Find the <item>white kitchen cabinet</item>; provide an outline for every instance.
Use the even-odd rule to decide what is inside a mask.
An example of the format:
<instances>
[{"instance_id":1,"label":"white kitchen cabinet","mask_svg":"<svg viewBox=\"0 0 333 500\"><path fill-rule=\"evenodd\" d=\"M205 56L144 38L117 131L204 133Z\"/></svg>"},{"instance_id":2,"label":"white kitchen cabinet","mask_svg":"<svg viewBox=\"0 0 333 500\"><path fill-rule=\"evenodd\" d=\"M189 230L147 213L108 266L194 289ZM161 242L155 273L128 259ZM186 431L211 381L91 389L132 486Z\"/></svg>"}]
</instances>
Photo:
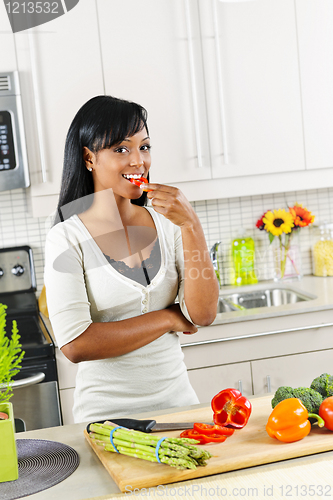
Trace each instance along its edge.
<instances>
[{"instance_id":1,"label":"white kitchen cabinet","mask_svg":"<svg viewBox=\"0 0 333 500\"><path fill-rule=\"evenodd\" d=\"M209 399L204 393L214 383L215 394L230 384L237 388L238 380L242 380L244 393L256 395L275 391L281 384L295 387L309 385L314 378L324 372L332 373L333 360L332 321L332 311L328 310L310 314L290 315L281 317L214 325L200 328L198 333L188 338L180 337L184 354L184 360L189 372L190 379L200 399Z\"/></svg>"},{"instance_id":2,"label":"white kitchen cabinet","mask_svg":"<svg viewBox=\"0 0 333 500\"><path fill-rule=\"evenodd\" d=\"M258 0L251 2L222 3L217 0L208 1L202 0L200 4L200 11L207 97L213 177L232 177L301 170L305 169L302 123L302 107L301 103L295 11L294 0ZM223 140L223 122L225 126L225 140ZM221 99L225 108L221 109Z\"/></svg>"},{"instance_id":3,"label":"white kitchen cabinet","mask_svg":"<svg viewBox=\"0 0 333 500\"><path fill-rule=\"evenodd\" d=\"M228 365L218 366L188 370L189 379L199 399L200 403L210 403L211 399L222 390L229 387L238 389L246 396L252 395L252 389L251 366L249 362L237 363Z\"/></svg>"},{"instance_id":4,"label":"white kitchen cabinet","mask_svg":"<svg viewBox=\"0 0 333 500\"><path fill-rule=\"evenodd\" d=\"M333 348L325 350L266 359L251 362L252 370L254 395L258 395L270 392L275 392L280 386L305 387L309 387L313 379L319 376L323 373L332 373L333 361Z\"/></svg>"},{"instance_id":5,"label":"white kitchen cabinet","mask_svg":"<svg viewBox=\"0 0 333 500\"><path fill-rule=\"evenodd\" d=\"M55 352L58 374L58 382L60 390L64 389L73 388L75 387L75 380L78 368L78 364L72 363L62 352L57 346Z\"/></svg>"},{"instance_id":6,"label":"white kitchen cabinet","mask_svg":"<svg viewBox=\"0 0 333 500\"><path fill-rule=\"evenodd\" d=\"M254 2L233 4L192 0L186 1L160 1L157 6L153 0L142 1L128 0L121 2L121 11L126 23L119 23L115 12L117 3L98 0L98 7L106 93L138 101L148 109L153 148L152 178L161 182L174 183L203 180L220 177L235 177L258 174L301 170L305 167L295 13L293 0L258 0ZM223 92L225 104L226 142L222 141L220 97L219 89ZM215 47L214 14L211 4L216 5L219 34L218 60ZM190 19L193 38L188 39L186 5L190 5ZM193 50L195 76L191 79L191 46ZM192 100L193 82L197 91L195 105ZM113 50L118 40L122 40L122 50ZM198 169L198 144L203 167ZM208 119L210 155L207 147L207 119ZM218 65L222 68L222 82L218 78ZM228 165L223 154L228 147ZM199 125L199 133L196 141L196 120Z\"/></svg>"},{"instance_id":7,"label":"white kitchen cabinet","mask_svg":"<svg viewBox=\"0 0 333 500\"><path fill-rule=\"evenodd\" d=\"M55 347L55 353L57 366L58 376L58 382L60 399L62 416L64 425L71 424L75 422L73 417L72 410L74 402L74 395L75 383L78 365L71 362L66 357L58 347Z\"/></svg>"},{"instance_id":8,"label":"white kitchen cabinet","mask_svg":"<svg viewBox=\"0 0 333 500\"><path fill-rule=\"evenodd\" d=\"M198 181L211 178L205 94L199 20L196 0L185 1L181 0L125 0L113 1L97 0L104 76L106 94L138 102L148 110L148 123L152 146L152 164L150 177L153 182L169 183L187 181ZM187 28L190 24L191 32L189 39ZM185 9L187 5L191 6L189 12Z\"/></svg>"},{"instance_id":9,"label":"white kitchen cabinet","mask_svg":"<svg viewBox=\"0 0 333 500\"><path fill-rule=\"evenodd\" d=\"M0 45L2 49L1 56L0 73L2 73L16 70L16 56L15 51L14 36L11 31L10 23L6 11L5 4L1 1L0 8Z\"/></svg>"},{"instance_id":10,"label":"white kitchen cabinet","mask_svg":"<svg viewBox=\"0 0 333 500\"><path fill-rule=\"evenodd\" d=\"M45 24L28 31L15 34L18 63L18 69L23 77L22 98L27 137L27 146L32 185L31 189L32 209L35 216L47 216L55 209L60 189L65 140L69 126L79 108L89 99L99 94L104 94L103 80L101 64L97 16L95 3L88 0L80 0L77 6L64 15ZM33 92L33 73L37 83L40 114L36 110ZM41 169L41 147L45 160L46 182L42 182ZM40 122L41 134L36 126Z\"/></svg>"},{"instance_id":11,"label":"white kitchen cabinet","mask_svg":"<svg viewBox=\"0 0 333 500\"><path fill-rule=\"evenodd\" d=\"M74 402L74 388L67 388L69 389L64 389L60 390L60 401L62 416L63 425L69 425L74 423L74 419L72 411L73 406Z\"/></svg>"},{"instance_id":12,"label":"white kitchen cabinet","mask_svg":"<svg viewBox=\"0 0 333 500\"><path fill-rule=\"evenodd\" d=\"M299 59L304 122L306 169L317 169L333 167L333 150L332 146L333 126L333 60L332 56L333 38L333 4L331 0L296 0L297 25L299 45ZM327 177L332 177L331 172L327 172ZM326 177L324 171L322 176Z\"/></svg>"},{"instance_id":13,"label":"white kitchen cabinet","mask_svg":"<svg viewBox=\"0 0 333 500\"><path fill-rule=\"evenodd\" d=\"M216 0L95 0L82 0L65 15L28 32L1 34L9 48L5 55L6 67L20 70L31 182L32 207L34 216L48 216L55 208L59 193L65 138L70 123L79 107L92 96L105 93L139 102L148 110L148 121L153 147L151 177L152 181L172 184L182 189L190 201L288 191L296 186L298 190L327 187L333 178L333 164L331 143L333 100L331 91L333 70L330 54L333 8L329 0L263 0L249 2L223 3ZM31 53L35 53L36 78L41 112L36 114L32 84ZM46 182L41 182L40 144L45 158ZM2 5L4 30L8 30L8 20ZM16 44L16 56L12 44L13 36ZM41 127L41 135L37 133L37 121Z\"/></svg>"}]
</instances>

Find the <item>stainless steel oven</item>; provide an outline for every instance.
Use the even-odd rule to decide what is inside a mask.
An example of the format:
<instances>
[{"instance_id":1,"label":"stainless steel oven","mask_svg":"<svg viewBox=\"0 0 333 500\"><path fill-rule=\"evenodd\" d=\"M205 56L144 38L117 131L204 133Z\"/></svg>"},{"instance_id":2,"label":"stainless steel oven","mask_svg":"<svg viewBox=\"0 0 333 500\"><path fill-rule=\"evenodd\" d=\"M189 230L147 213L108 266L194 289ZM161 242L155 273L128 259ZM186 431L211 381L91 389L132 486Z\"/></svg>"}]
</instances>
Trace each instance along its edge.
<instances>
[{"instance_id":1,"label":"stainless steel oven","mask_svg":"<svg viewBox=\"0 0 333 500\"><path fill-rule=\"evenodd\" d=\"M7 305L6 331L10 338L12 321L16 319L20 337L20 341L25 352L20 372L16 377L13 385L14 395L10 400L13 404L14 413L18 430L32 430L41 428L57 426L62 424L54 343L40 315L36 295L36 283L32 250L29 245L0 249L0 302Z\"/></svg>"}]
</instances>

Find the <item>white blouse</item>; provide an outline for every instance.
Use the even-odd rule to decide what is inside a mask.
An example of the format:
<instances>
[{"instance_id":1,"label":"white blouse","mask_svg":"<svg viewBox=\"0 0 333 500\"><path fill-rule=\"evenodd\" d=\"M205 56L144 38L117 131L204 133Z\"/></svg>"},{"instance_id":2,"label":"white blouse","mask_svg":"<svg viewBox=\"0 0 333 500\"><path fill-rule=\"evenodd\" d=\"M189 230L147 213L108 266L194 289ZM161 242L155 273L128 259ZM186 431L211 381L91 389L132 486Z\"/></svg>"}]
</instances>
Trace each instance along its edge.
<instances>
[{"instance_id":1,"label":"white blouse","mask_svg":"<svg viewBox=\"0 0 333 500\"><path fill-rule=\"evenodd\" d=\"M151 215L156 227L161 255L160 269L149 285L145 286L121 274L111 266L79 217L75 215L53 227L47 235L45 251L45 281L47 302L50 320L59 349L83 333L92 322L106 322L123 320L153 311L164 309L174 303L177 297L184 316L191 322L184 300L184 259L180 228L155 211L152 207L145 207ZM194 404L199 402L189 381L177 333L166 333L149 344L129 353L111 358L79 363L75 389L73 414L76 422L99 420L141 412Z\"/></svg>"}]
</instances>

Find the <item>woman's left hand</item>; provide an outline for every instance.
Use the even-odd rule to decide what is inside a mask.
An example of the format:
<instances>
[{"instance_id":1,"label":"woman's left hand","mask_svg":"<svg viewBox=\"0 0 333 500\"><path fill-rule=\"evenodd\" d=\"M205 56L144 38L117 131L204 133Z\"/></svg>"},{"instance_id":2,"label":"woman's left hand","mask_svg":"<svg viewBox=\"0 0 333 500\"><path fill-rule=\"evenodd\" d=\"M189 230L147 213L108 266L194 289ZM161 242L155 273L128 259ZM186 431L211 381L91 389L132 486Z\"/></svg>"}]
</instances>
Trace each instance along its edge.
<instances>
[{"instance_id":1,"label":"woman's left hand","mask_svg":"<svg viewBox=\"0 0 333 500\"><path fill-rule=\"evenodd\" d=\"M182 191L175 187L166 185L152 183L150 184L145 184L144 188L151 190L147 193L147 197L151 200L151 203L156 212L160 213L176 225L181 227L192 226L197 223L197 215Z\"/></svg>"}]
</instances>

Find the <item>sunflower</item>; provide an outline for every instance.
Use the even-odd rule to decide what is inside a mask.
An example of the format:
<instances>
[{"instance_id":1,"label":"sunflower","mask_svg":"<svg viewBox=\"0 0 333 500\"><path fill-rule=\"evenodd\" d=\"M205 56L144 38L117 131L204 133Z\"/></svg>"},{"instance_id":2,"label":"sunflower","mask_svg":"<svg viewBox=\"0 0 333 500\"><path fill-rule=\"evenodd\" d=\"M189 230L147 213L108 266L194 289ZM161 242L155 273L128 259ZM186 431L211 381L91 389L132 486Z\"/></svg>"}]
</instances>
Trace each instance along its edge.
<instances>
[{"instance_id":1,"label":"sunflower","mask_svg":"<svg viewBox=\"0 0 333 500\"><path fill-rule=\"evenodd\" d=\"M315 217L306 208L303 208L301 204L295 204L293 208L289 208L289 210L293 218L295 227L305 227L312 223L314 221Z\"/></svg>"},{"instance_id":2,"label":"sunflower","mask_svg":"<svg viewBox=\"0 0 333 500\"><path fill-rule=\"evenodd\" d=\"M265 223L265 230L270 233L274 236L279 236L283 233L290 233L294 224L294 222L292 214L283 209L277 209L279 210L268 211L263 218L263 222Z\"/></svg>"}]
</instances>

